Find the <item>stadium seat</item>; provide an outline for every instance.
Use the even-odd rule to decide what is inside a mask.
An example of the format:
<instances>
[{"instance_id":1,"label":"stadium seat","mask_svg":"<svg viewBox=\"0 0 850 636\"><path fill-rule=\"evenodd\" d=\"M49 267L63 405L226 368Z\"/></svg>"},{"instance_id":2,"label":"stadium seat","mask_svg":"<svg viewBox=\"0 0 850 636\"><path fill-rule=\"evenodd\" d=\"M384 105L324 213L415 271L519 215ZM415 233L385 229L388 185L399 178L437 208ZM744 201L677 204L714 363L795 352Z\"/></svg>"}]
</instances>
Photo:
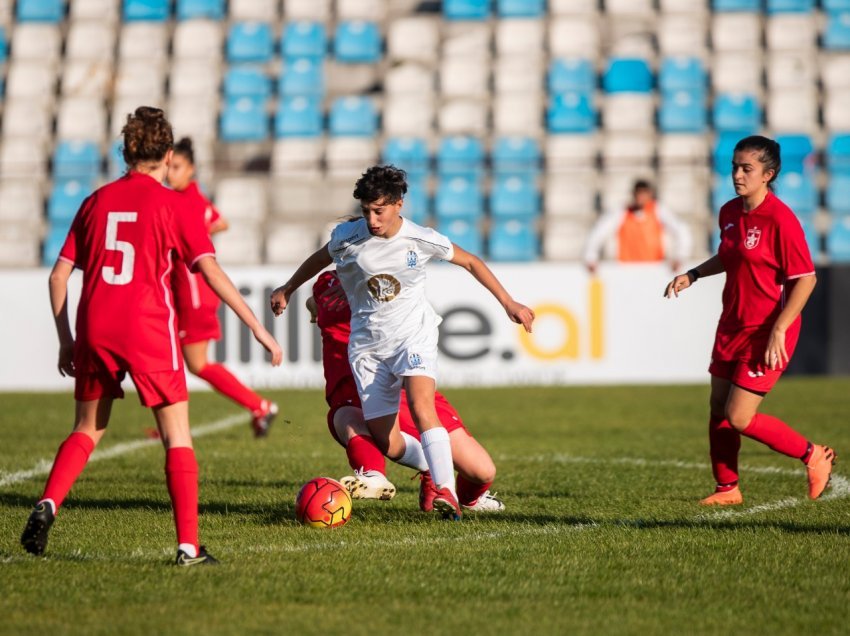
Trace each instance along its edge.
<instances>
[{"instance_id":1,"label":"stadium seat","mask_svg":"<svg viewBox=\"0 0 850 636\"><path fill-rule=\"evenodd\" d=\"M593 64L590 60L583 58L573 58L565 59L555 59L550 63L547 82L549 93L559 93L575 91L590 94L596 89L596 76Z\"/></svg>"},{"instance_id":2,"label":"stadium seat","mask_svg":"<svg viewBox=\"0 0 850 636\"><path fill-rule=\"evenodd\" d=\"M0 179L0 225L12 223L27 224L35 230L41 230L43 223L43 198L40 184L29 180L19 179Z\"/></svg>"},{"instance_id":3,"label":"stadium seat","mask_svg":"<svg viewBox=\"0 0 850 636\"><path fill-rule=\"evenodd\" d=\"M658 143L658 158L660 167L704 167L706 159L710 154L708 148L708 142L705 135L693 134L662 134Z\"/></svg>"},{"instance_id":4,"label":"stadium seat","mask_svg":"<svg viewBox=\"0 0 850 636\"><path fill-rule=\"evenodd\" d=\"M448 135L471 135L484 136L487 131L487 114L486 105L478 100L466 99L456 99L442 103L438 113L438 128L441 134Z\"/></svg>"},{"instance_id":5,"label":"stadium seat","mask_svg":"<svg viewBox=\"0 0 850 636\"><path fill-rule=\"evenodd\" d=\"M560 171L546 179L543 199L545 216L549 218L569 217L580 218L590 218L595 214L597 177L595 169L579 168L569 171Z\"/></svg>"},{"instance_id":6,"label":"stadium seat","mask_svg":"<svg viewBox=\"0 0 850 636\"><path fill-rule=\"evenodd\" d=\"M636 93L614 93L606 96L603 102L602 113L602 121L606 131L644 131L653 127L654 123L654 98L648 94Z\"/></svg>"},{"instance_id":7,"label":"stadium seat","mask_svg":"<svg viewBox=\"0 0 850 636\"><path fill-rule=\"evenodd\" d=\"M100 156L97 144L89 141L64 141L57 144L53 157L53 175L55 179L85 179L93 182L100 174Z\"/></svg>"},{"instance_id":8,"label":"stadium seat","mask_svg":"<svg viewBox=\"0 0 850 636\"><path fill-rule=\"evenodd\" d=\"M480 139L472 137L457 136L442 139L437 152L437 172L442 177L462 176L471 179L478 179L483 174L484 149Z\"/></svg>"},{"instance_id":9,"label":"stadium seat","mask_svg":"<svg viewBox=\"0 0 850 636\"><path fill-rule=\"evenodd\" d=\"M19 98L30 99L46 99L46 103L52 103L52 97L55 90L56 73L53 67L36 61L25 61L14 60L8 67L6 94L7 99Z\"/></svg>"},{"instance_id":10,"label":"stadium seat","mask_svg":"<svg viewBox=\"0 0 850 636\"><path fill-rule=\"evenodd\" d=\"M540 136L543 121L541 117L543 97L537 93L526 94L519 93L498 94L493 105L492 124L492 131L499 135Z\"/></svg>"},{"instance_id":11,"label":"stadium seat","mask_svg":"<svg viewBox=\"0 0 850 636\"><path fill-rule=\"evenodd\" d=\"M539 239L532 223L525 221L513 219L502 221L496 221L491 227L489 239L489 259L495 262L503 262L510 261L523 262L537 260L539 253Z\"/></svg>"},{"instance_id":12,"label":"stadium seat","mask_svg":"<svg viewBox=\"0 0 850 636\"><path fill-rule=\"evenodd\" d=\"M283 5L284 18L288 21L303 21L328 22L331 17L331 0L287 0Z\"/></svg>"},{"instance_id":13,"label":"stadium seat","mask_svg":"<svg viewBox=\"0 0 850 636\"><path fill-rule=\"evenodd\" d=\"M543 234L543 253L546 259L552 261L576 261L580 259L583 253L589 231L588 223L582 219L549 219L546 224Z\"/></svg>"},{"instance_id":14,"label":"stadium seat","mask_svg":"<svg viewBox=\"0 0 850 636\"><path fill-rule=\"evenodd\" d=\"M444 0L442 3L443 15L446 20L484 20L490 17L490 8L491 0Z\"/></svg>"},{"instance_id":15,"label":"stadium seat","mask_svg":"<svg viewBox=\"0 0 850 636\"><path fill-rule=\"evenodd\" d=\"M490 94L490 68L486 61L474 58L454 57L445 56L440 65L439 75L441 92L444 97L469 97L481 99L486 99Z\"/></svg>"},{"instance_id":16,"label":"stadium seat","mask_svg":"<svg viewBox=\"0 0 850 636\"><path fill-rule=\"evenodd\" d=\"M701 92L694 92L686 90L676 90L663 93L659 117L659 129L666 133L698 133L705 132L707 128L707 110Z\"/></svg>"},{"instance_id":17,"label":"stadium seat","mask_svg":"<svg viewBox=\"0 0 850 636\"><path fill-rule=\"evenodd\" d=\"M437 231L446 236L452 242L468 252L478 255L483 255L483 239L477 222L460 219L451 219L453 220L439 222L437 226Z\"/></svg>"},{"instance_id":18,"label":"stadium seat","mask_svg":"<svg viewBox=\"0 0 850 636\"><path fill-rule=\"evenodd\" d=\"M416 61L431 64L437 62L440 37L438 22L425 16L412 16L394 20L390 23L387 33L387 50L388 56L391 60L406 61Z\"/></svg>"},{"instance_id":19,"label":"stadium seat","mask_svg":"<svg viewBox=\"0 0 850 636\"><path fill-rule=\"evenodd\" d=\"M44 241L42 259L42 265L46 267L50 267L54 265L65 242L69 227L61 225L51 226Z\"/></svg>"},{"instance_id":20,"label":"stadium seat","mask_svg":"<svg viewBox=\"0 0 850 636\"><path fill-rule=\"evenodd\" d=\"M783 169L776 181L776 194L781 199L800 217L809 217L815 213L818 203L818 191L812 175L804 172L791 172Z\"/></svg>"},{"instance_id":21,"label":"stadium seat","mask_svg":"<svg viewBox=\"0 0 850 636\"><path fill-rule=\"evenodd\" d=\"M112 141L108 153L108 164L107 175L110 180L116 179L126 172L127 166L123 156L123 140L118 140Z\"/></svg>"},{"instance_id":22,"label":"stadium seat","mask_svg":"<svg viewBox=\"0 0 850 636\"><path fill-rule=\"evenodd\" d=\"M380 23L384 21L387 16L388 10L390 3L385 0L335 0L335 16L338 21L351 20L372 20Z\"/></svg>"},{"instance_id":23,"label":"stadium seat","mask_svg":"<svg viewBox=\"0 0 850 636\"><path fill-rule=\"evenodd\" d=\"M543 59L545 51L544 47L545 37L544 22L538 19L516 18L503 18L496 21L495 32L495 38L496 52L498 56L512 56Z\"/></svg>"},{"instance_id":24,"label":"stadium seat","mask_svg":"<svg viewBox=\"0 0 850 636\"><path fill-rule=\"evenodd\" d=\"M586 17L569 15L550 18L548 38L551 58L572 57L586 57L594 61L600 53L600 33L599 24L595 17L588 16Z\"/></svg>"},{"instance_id":25,"label":"stadium seat","mask_svg":"<svg viewBox=\"0 0 850 636\"><path fill-rule=\"evenodd\" d=\"M434 74L430 69L423 65L415 63L401 63L387 70L384 81L385 94L389 97L398 95L413 96L418 95L431 96L434 91Z\"/></svg>"},{"instance_id":26,"label":"stadium seat","mask_svg":"<svg viewBox=\"0 0 850 636\"><path fill-rule=\"evenodd\" d=\"M499 16L503 18L538 18L544 16L544 0L496 0L497 11Z\"/></svg>"},{"instance_id":27,"label":"stadium seat","mask_svg":"<svg viewBox=\"0 0 850 636\"><path fill-rule=\"evenodd\" d=\"M312 225L286 223L272 225L265 238L266 254L266 262L273 264L298 263L302 260L302 255L314 252L318 246L318 233Z\"/></svg>"},{"instance_id":28,"label":"stadium seat","mask_svg":"<svg viewBox=\"0 0 850 636\"><path fill-rule=\"evenodd\" d=\"M536 58L525 58L518 56L496 58L493 75L494 83L497 95L512 93L517 94L539 94L543 88L542 82L544 71L543 60Z\"/></svg>"},{"instance_id":29,"label":"stadium seat","mask_svg":"<svg viewBox=\"0 0 850 636\"><path fill-rule=\"evenodd\" d=\"M605 5L605 10L610 14L617 17L623 16L631 18L644 14L652 13L653 9L654 0L606 0Z\"/></svg>"},{"instance_id":30,"label":"stadium seat","mask_svg":"<svg viewBox=\"0 0 850 636\"><path fill-rule=\"evenodd\" d=\"M427 223L429 219L429 200L427 184L427 178L412 176L408 172L408 191L404 198L404 203L402 214L417 224L423 225Z\"/></svg>"},{"instance_id":31,"label":"stadium seat","mask_svg":"<svg viewBox=\"0 0 850 636\"><path fill-rule=\"evenodd\" d=\"M278 85L280 94L287 96L303 95L310 96L321 96L325 89L322 63L314 58L308 57L292 58L287 59L282 70Z\"/></svg>"},{"instance_id":32,"label":"stadium seat","mask_svg":"<svg viewBox=\"0 0 850 636\"><path fill-rule=\"evenodd\" d=\"M332 135L349 136L374 136L377 132L377 112L373 101L369 97L353 96L351 97L339 98L333 102L330 110L329 121L329 130Z\"/></svg>"},{"instance_id":33,"label":"stadium seat","mask_svg":"<svg viewBox=\"0 0 850 636\"><path fill-rule=\"evenodd\" d=\"M290 177L294 176L317 177L321 172L321 161L324 154L324 140L320 138L283 138L275 141L272 149L271 166L271 172L274 177Z\"/></svg>"},{"instance_id":34,"label":"stadium seat","mask_svg":"<svg viewBox=\"0 0 850 636\"><path fill-rule=\"evenodd\" d=\"M107 98L114 86L114 80L111 60L105 59L100 61L90 60L76 60L66 62L62 75L61 93L63 98L68 97L94 97L102 99Z\"/></svg>"},{"instance_id":35,"label":"stadium seat","mask_svg":"<svg viewBox=\"0 0 850 636\"><path fill-rule=\"evenodd\" d=\"M839 50L846 50L850 49L850 10L830 12L827 15L827 26L823 33L822 41L824 49Z\"/></svg>"},{"instance_id":36,"label":"stadium seat","mask_svg":"<svg viewBox=\"0 0 850 636\"><path fill-rule=\"evenodd\" d=\"M850 134L836 134L831 136L827 144L826 151L826 162L832 174L850 175Z\"/></svg>"},{"instance_id":37,"label":"stadium seat","mask_svg":"<svg viewBox=\"0 0 850 636\"><path fill-rule=\"evenodd\" d=\"M596 127L596 115L588 96L575 92L569 92L550 96L547 117L547 125L550 132L555 133L578 133L594 131Z\"/></svg>"},{"instance_id":38,"label":"stadium seat","mask_svg":"<svg viewBox=\"0 0 850 636\"><path fill-rule=\"evenodd\" d=\"M823 10L835 12L840 11L850 10L850 0L821 0L821 5Z\"/></svg>"},{"instance_id":39,"label":"stadium seat","mask_svg":"<svg viewBox=\"0 0 850 636\"><path fill-rule=\"evenodd\" d=\"M5 64L8 58L8 41L7 37L6 32L3 26L0 26L0 64Z\"/></svg>"},{"instance_id":40,"label":"stadium seat","mask_svg":"<svg viewBox=\"0 0 850 636\"><path fill-rule=\"evenodd\" d=\"M707 24L704 16L698 12L694 13L688 13L683 10L671 12L662 12L659 18L658 34L659 52L665 56L704 56L706 52L707 40Z\"/></svg>"},{"instance_id":41,"label":"stadium seat","mask_svg":"<svg viewBox=\"0 0 850 636\"><path fill-rule=\"evenodd\" d=\"M276 0L229 0L228 5L229 16L231 20L264 21L274 21L279 18L278 9L279 2Z\"/></svg>"},{"instance_id":42,"label":"stadium seat","mask_svg":"<svg viewBox=\"0 0 850 636\"><path fill-rule=\"evenodd\" d=\"M539 145L535 139L530 137L523 137L513 136L511 137L500 137L495 140L492 151L492 165L494 175L506 177L511 176L536 176L540 170L540 161L541 157Z\"/></svg>"},{"instance_id":43,"label":"stadium seat","mask_svg":"<svg viewBox=\"0 0 850 636\"><path fill-rule=\"evenodd\" d=\"M286 97L281 98L275 117L275 137L314 137L322 134L323 128L323 119L319 100L313 97L301 96Z\"/></svg>"},{"instance_id":44,"label":"stadium seat","mask_svg":"<svg viewBox=\"0 0 850 636\"><path fill-rule=\"evenodd\" d=\"M112 59L114 55L116 31L112 25L106 22L90 21L76 21L71 24L65 44L65 60L90 60L95 61Z\"/></svg>"},{"instance_id":45,"label":"stadium seat","mask_svg":"<svg viewBox=\"0 0 850 636\"><path fill-rule=\"evenodd\" d=\"M175 59L199 59L210 62L217 62L221 59L223 39L222 23L206 20L188 20L182 22L178 22L174 30L173 47L173 54Z\"/></svg>"},{"instance_id":46,"label":"stadium seat","mask_svg":"<svg viewBox=\"0 0 850 636\"><path fill-rule=\"evenodd\" d=\"M836 131L850 131L850 109L847 108L848 100L850 100L850 89L833 90L826 94L825 98L822 104L823 112L823 119L827 128Z\"/></svg>"},{"instance_id":47,"label":"stadium seat","mask_svg":"<svg viewBox=\"0 0 850 636\"><path fill-rule=\"evenodd\" d=\"M710 31L712 42L715 52L745 51L755 53L760 51L762 43L762 23L761 16L755 12L716 12L712 17Z\"/></svg>"},{"instance_id":48,"label":"stadium seat","mask_svg":"<svg viewBox=\"0 0 850 636\"><path fill-rule=\"evenodd\" d=\"M761 109L754 95L745 94L722 94L716 96L714 103L713 121L716 129L723 132L734 132L744 136L758 130L761 126Z\"/></svg>"},{"instance_id":49,"label":"stadium seat","mask_svg":"<svg viewBox=\"0 0 850 636\"><path fill-rule=\"evenodd\" d=\"M134 62L138 61L156 63L165 63L169 57L168 47L169 43L169 36L164 23L160 22L132 22L122 24L119 39L119 54L121 59Z\"/></svg>"},{"instance_id":50,"label":"stadium seat","mask_svg":"<svg viewBox=\"0 0 850 636\"><path fill-rule=\"evenodd\" d=\"M263 102L247 97L240 97L227 100L221 115L220 132L221 139L226 142L253 141L262 141L268 138L268 120Z\"/></svg>"},{"instance_id":51,"label":"stadium seat","mask_svg":"<svg viewBox=\"0 0 850 636\"><path fill-rule=\"evenodd\" d=\"M712 7L714 11L721 12L756 12L761 10L761 0L712 0Z\"/></svg>"},{"instance_id":52,"label":"stadium seat","mask_svg":"<svg viewBox=\"0 0 850 636\"><path fill-rule=\"evenodd\" d=\"M377 164L379 155L377 144L374 138L366 136L360 136L354 137L345 136L341 137L330 137L327 142L325 157L328 177L339 178L343 181L347 180L351 183L358 179L368 167Z\"/></svg>"},{"instance_id":53,"label":"stadium seat","mask_svg":"<svg viewBox=\"0 0 850 636\"><path fill-rule=\"evenodd\" d=\"M573 16L594 15L597 13L599 4L597 0L549 0L547 4L550 12L553 16L568 15Z\"/></svg>"},{"instance_id":54,"label":"stadium seat","mask_svg":"<svg viewBox=\"0 0 850 636\"><path fill-rule=\"evenodd\" d=\"M178 20L202 19L223 20L225 13L224 8L225 0L177 0L176 5L176 16Z\"/></svg>"},{"instance_id":55,"label":"stadium seat","mask_svg":"<svg viewBox=\"0 0 850 636\"><path fill-rule=\"evenodd\" d=\"M121 4L120 0L74 0L68 3L69 15L70 21L87 20L98 20L114 24L119 22L121 14Z\"/></svg>"},{"instance_id":56,"label":"stadium seat","mask_svg":"<svg viewBox=\"0 0 850 636\"><path fill-rule=\"evenodd\" d=\"M237 224L232 224L230 228L216 237L216 260L223 265L259 265L262 261L264 238L264 234L259 223L242 222ZM227 210L216 202L226 219L231 218Z\"/></svg>"},{"instance_id":57,"label":"stadium seat","mask_svg":"<svg viewBox=\"0 0 850 636\"><path fill-rule=\"evenodd\" d=\"M337 26L334 38L334 56L338 61L346 63L357 63L370 64L378 62L381 57L381 37L376 22L357 20L359 21L342 21Z\"/></svg>"},{"instance_id":58,"label":"stadium seat","mask_svg":"<svg viewBox=\"0 0 850 636\"><path fill-rule=\"evenodd\" d=\"M827 210L830 214L837 215L850 215L850 174L841 174L831 173L827 183L825 197Z\"/></svg>"},{"instance_id":59,"label":"stadium seat","mask_svg":"<svg viewBox=\"0 0 850 636\"><path fill-rule=\"evenodd\" d=\"M774 132L814 132L818 126L818 97L815 87L776 90L770 94L767 104L767 124Z\"/></svg>"},{"instance_id":60,"label":"stadium seat","mask_svg":"<svg viewBox=\"0 0 850 636\"><path fill-rule=\"evenodd\" d=\"M816 227L814 221L810 218L801 218L800 221L804 234L812 259L817 263L820 257L821 251L821 236Z\"/></svg>"},{"instance_id":61,"label":"stadium seat","mask_svg":"<svg viewBox=\"0 0 850 636\"><path fill-rule=\"evenodd\" d=\"M94 190L94 182L75 179L59 180L54 183L48 203L47 213L48 219L53 226L63 226L66 232L84 199Z\"/></svg>"},{"instance_id":62,"label":"stadium seat","mask_svg":"<svg viewBox=\"0 0 850 636\"><path fill-rule=\"evenodd\" d=\"M281 50L285 58L298 58L302 57L321 58L325 56L327 47L325 29L321 23L301 21L287 24L283 32Z\"/></svg>"},{"instance_id":63,"label":"stadium seat","mask_svg":"<svg viewBox=\"0 0 850 636\"><path fill-rule=\"evenodd\" d=\"M767 47L770 52L783 51L807 51L813 53L815 49L817 38L817 27L814 14L792 13L782 13L768 18L765 28Z\"/></svg>"},{"instance_id":64,"label":"stadium seat","mask_svg":"<svg viewBox=\"0 0 850 636\"><path fill-rule=\"evenodd\" d=\"M5 178L19 178L28 179L36 182L46 178L46 154L43 143L30 138L20 137L4 137L0 142L0 174Z\"/></svg>"},{"instance_id":65,"label":"stadium seat","mask_svg":"<svg viewBox=\"0 0 850 636\"><path fill-rule=\"evenodd\" d=\"M767 59L767 84L770 90L811 88L815 88L819 69L824 75L824 86L828 89L833 87L828 82L833 78L828 76L831 69L839 70L841 77L838 84L843 83L850 86L850 63L843 71L835 65L830 66L826 59L823 65L818 64L817 57L806 51L783 51L771 54Z\"/></svg>"},{"instance_id":66,"label":"stadium seat","mask_svg":"<svg viewBox=\"0 0 850 636\"><path fill-rule=\"evenodd\" d=\"M53 24L37 23L18 23L12 31L11 49L13 61L27 60L36 61L46 64L54 64L59 60L61 51L61 34L58 26Z\"/></svg>"},{"instance_id":67,"label":"stadium seat","mask_svg":"<svg viewBox=\"0 0 850 636\"><path fill-rule=\"evenodd\" d=\"M845 263L850 262L850 215L834 222L827 236L826 242L828 255L831 260L836 263Z\"/></svg>"},{"instance_id":68,"label":"stadium seat","mask_svg":"<svg viewBox=\"0 0 850 636\"><path fill-rule=\"evenodd\" d=\"M13 137L20 138L40 144L48 141L52 135L52 112L40 97L22 99L10 99L5 102L3 111L2 126L3 137L7 139Z\"/></svg>"},{"instance_id":69,"label":"stadium seat","mask_svg":"<svg viewBox=\"0 0 850 636\"><path fill-rule=\"evenodd\" d=\"M781 149L782 167L782 171L795 172L802 172L813 167L814 155L814 146L811 137L807 135L797 134L786 134L784 135L777 135L775 139L779 144Z\"/></svg>"},{"instance_id":70,"label":"stadium seat","mask_svg":"<svg viewBox=\"0 0 850 636\"><path fill-rule=\"evenodd\" d=\"M245 66L230 68L224 75L224 92L225 98L234 98L249 97L262 104L271 94L271 80L260 68Z\"/></svg>"},{"instance_id":71,"label":"stadium seat","mask_svg":"<svg viewBox=\"0 0 850 636\"><path fill-rule=\"evenodd\" d=\"M492 186L490 196L490 209L493 219L505 218L530 219L537 217L540 212L540 199L534 177L522 177L515 175L496 177Z\"/></svg>"},{"instance_id":72,"label":"stadium seat","mask_svg":"<svg viewBox=\"0 0 850 636\"><path fill-rule=\"evenodd\" d=\"M391 138L386 139L382 152L382 163L394 165L406 171L410 178L421 178L429 173L429 153L426 141L420 138L407 137L403 138Z\"/></svg>"},{"instance_id":73,"label":"stadium seat","mask_svg":"<svg viewBox=\"0 0 850 636\"><path fill-rule=\"evenodd\" d=\"M695 57L667 57L662 61L659 77L659 88L663 91L676 91L685 90L706 92L706 72L701 60Z\"/></svg>"},{"instance_id":74,"label":"stadium seat","mask_svg":"<svg viewBox=\"0 0 850 636\"><path fill-rule=\"evenodd\" d=\"M231 25L227 41L227 58L230 63L254 62L263 63L270 61L273 54L273 36L270 24L261 22L242 22Z\"/></svg>"},{"instance_id":75,"label":"stadium seat","mask_svg":"<svg viewBox=\"0 0 850 636\"><path fill-rule=\"evenodd\" d=\"M733 93L750 92L761 85L762 79L762 62L761 57L747 53L735 52L715 53L712 64L711 81L715 94L722 93Z\"/></svg>"},{"instance_id":76,"label":"stadium seat","mask_svg":"<svg viewBox=\"0 0 850 636\"><path fill-rule=\"evenodd\" d=\"M88 140L100 143L105 139L107 132L107 113L100 98L92 97L66 97L60 102L57 116L56 137L60 140Z\"/></svg>"},{"instance_id":77,"label":"stadium seat","mask_svg":"<svg viewBox=\"0 0 850 636\"><path fill-rule=\"evenodd\" d=\"M234 177L220 179L215 190L215 203L225 218L235 221L243 221L248 223L261 221L266 218L268 200L265 179L259 179L248 177Z\"/></svg>"},{"instance_id":78,"label":"stadium seat","mask_svg":"<svg viewBox=\"0 0 850 636\"><path fill-rule=\"evenodd\" d=\"M124 16L124 21L152 21L163 22L169 19L170 15L170 0L123 0Z\"/></svg>"},{"instance_id":79,"label":"stadium seat","mask_svg":"<svg viewBox=\"0 0 850 636\"><path fill-rule=\"evenodd\" d=\"M484 209L484 201L482 192L477 178L471 178L467 176L444 176L439 179L437 186L435 201L435 212L439 222L456 219L463 219L469 221L475 221L483 215Z\"/></svg>"},{"instance_id":80,"label":"stadium seat","mask_svg":"<svg viewBox=\"0 0 850 636\"><path fill-rule=\"evenodd\" d=\"M409 95L391 96L384 104L382 127L384 134L397 137L421 135L425 131L432 131L434 116L434 100L429 96Z\"/></svg>"},{"instance_id":81,"label":"stadium seat","mask_svg":"<svg viewBox=\"0 0 850 636\"><path fill-rule=\"evenodd\" d=\"M59 23L63 19L65 11L65 4L64 0L18 0L16 14L18 22L42 22Z\"/></svg>"},{"instance_id":82,"label":"stadium seat","mask_svg":"<svg viewBox=\"0 0 850 636\"><path fill-rule=\"evenodd\" d=\"M594 134L559 134L557 135L548 135L546 139L545 154L545 163L547 172L551 174L565 172L571 172L577 169L586 169L597 164L599 149L599 137Z\"/></svg>"},{"instance_id":83,"label":"stadium seat","mask_svg":"<svg viewBox=\"0 0 850 636\"><path fill-rule=\"evenodd\" d=\"M171 67L170 85L170 93L172 97L189 97L212 100L219 94L219 66L217 62L203 59L176 60Z\"/></svg>"},{"instance_id":84,"label":"stadium seat","mask_svg":"<svg viewBox=\"0 0 850 636\"><path fill-rule=\"evenodd\" d=\"M642 169L646 170L651 166L655 151L655 140L654 133L643 131L632 131L628 132L620 132L609 134L604 137L602 148L602 163L605 168L621 169L626 171Z\"/></svg>"},{"instance_id":85,"label":"stadium seat","mask_svg":"<svg viewBox=\"0 0 850 636\"><path fill-rule=\"evenodd\" d=\"M735 131L730 133L722 133L718 135L713 152L713 171L721 175L731 175L731 163L733 159L734 151L735 146L741 138L740 134Z\"/></svg>"},{"instance_id":86,"label":"stadium seat","mask_svg":"<svg viewBox=\"0 0 850 636\"><path fill-rule=\"evenodd\" d=\"M646 60L634 58L615 58L610 61L603 77L603 86L605 91L609 93L624 92L633 92L646 93L651 91L653 87L653 79L651 70Z\"/></svg>"},{"instance_id":87,"label":"stadium seat","mask_svg":"<svg viewBox=\"0 0 850 636\"><path fill-rule=\"evenodd\" d=\"M815 0L766 0L766 7L768 14L783 13L812 13L814 10Z\"/></svg>"}]
</instances>

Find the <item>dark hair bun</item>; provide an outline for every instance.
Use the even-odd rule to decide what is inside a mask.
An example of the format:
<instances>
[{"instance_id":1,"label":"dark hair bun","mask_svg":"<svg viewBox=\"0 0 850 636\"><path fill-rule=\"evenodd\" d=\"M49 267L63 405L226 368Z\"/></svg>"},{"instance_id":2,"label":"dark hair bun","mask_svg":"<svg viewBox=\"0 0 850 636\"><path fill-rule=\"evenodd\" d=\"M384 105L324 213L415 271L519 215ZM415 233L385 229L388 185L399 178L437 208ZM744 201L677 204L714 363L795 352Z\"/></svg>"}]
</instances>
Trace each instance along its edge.
<instances>
[{"instance_id":1,"label":"dark hair bun","mask_svg":"<svg viewBox=\"0 0 850 636\"><path fill-rule=\"evenodd\" d=\"M182 156L186 157L191 164L194 164L194 152L192 140L188 137L182 137L174 146L174 152Z\"/></svg>"},{"instance_id":2,"label":"dark hair bun","mask_svg":"<svg viewBox=\"0 0 850 636\"><path fill-rule=\"evenodd\" d=\"M162 109L152 107L142 106L137 108L133 114L127 116L127 121L122 130L124 140L123 155L128 166L133 167L140 163L161 161L173 144L173 134L171 125L167 120Z\"/></svg>"}]
</instances>

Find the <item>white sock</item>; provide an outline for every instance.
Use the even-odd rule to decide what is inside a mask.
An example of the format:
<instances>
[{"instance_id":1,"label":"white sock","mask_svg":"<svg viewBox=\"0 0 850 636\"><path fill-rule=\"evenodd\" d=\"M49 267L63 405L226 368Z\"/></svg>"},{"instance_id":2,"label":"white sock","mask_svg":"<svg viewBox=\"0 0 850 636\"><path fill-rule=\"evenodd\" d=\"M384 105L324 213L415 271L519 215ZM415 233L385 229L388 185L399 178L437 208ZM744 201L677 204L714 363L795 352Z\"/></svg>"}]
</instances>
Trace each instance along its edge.
<instances>
[{"instance_id":1,"label":"white sock","mask_svg":"<svg viewBox=\"0 0 850 636\"><path fill-rule=\"evenodd\" d=\"M401 458L393 461L399 464L420 471L425 471L429 470L429 465L424 454L422 444L414 437L402 431L401 434L405 442L405 451Z\"/></svg>"},{"instance_id":2,"label":"white sock","mask_svg":"<svg viewBox=\"0 0 850 636\"><path fill-rule=\"evenodd\" d=\"M178 545L178 549L183 551L191 558L196 558L198 555L196 547L192 544L182 543Z\"/></svg>"},{"instance_id":3,"label":"white sock","mask_svg":"<svg viewBox=\"0 0 850 636\"><path fill-rule=\"evenodd\" d=\"M50 498L46 498L39 501L38 504L43 503L48 503L50 506L52 510L53 515L55 516L57 511L57 507L53 499Z\"/></svg>"},{"instance_id":4,"label":"white sock","mask_svg":"<svg viewBox=\"0 0 850 636\"><path fill-rule=\"evenodd\" d=\"M421 432L421 438L422 448L430 469L432 479L438 488L447 487L456 498L454 468L449 435L445 428L437 427Z\"/></svg>"}]
</instances>

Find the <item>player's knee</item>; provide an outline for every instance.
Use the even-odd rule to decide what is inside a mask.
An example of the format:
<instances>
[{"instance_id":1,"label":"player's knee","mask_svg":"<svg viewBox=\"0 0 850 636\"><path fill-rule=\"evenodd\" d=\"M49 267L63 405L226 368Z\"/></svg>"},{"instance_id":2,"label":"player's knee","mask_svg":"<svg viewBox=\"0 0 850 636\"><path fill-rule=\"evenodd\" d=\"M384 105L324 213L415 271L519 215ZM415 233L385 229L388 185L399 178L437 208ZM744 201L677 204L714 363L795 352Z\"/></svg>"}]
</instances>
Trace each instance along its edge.
<instances>
[{"instance_id":1,"label":"player's knee","mask_svg":"<svg viewBox=\"0 0 850 636\"><path fill-rule=\"evenodd\" d=\"M725 401L711 397L710 402L710 411L712 418L718 419L722 419L726 418L726 406Z\"/></svg>"},{"instance_id":2,"label":"player's knee","mask_svg":"<svg viewBox=\"0 0 850 636\"><path fill-rule=\"evenodd\" d=\"M725 417L733 428L740 432L747 428L754 415L749 409L744 409L732 407L727 407L725 410Z\"/></svg>"},{"instance_id":3,"label":"player's knee","mask_svg":"<svg viewBox=\"0 0 850 636\"><path fill-rule=\"evenodd\" d=\"M206 366L206 362L200 362L193 360L190 357L185 359L187 369L191 373L196 376L200 376Z\"/></svg>"},{"instance_id":4,"label":"player's knee","mask_svg":"<svg viewBox=\"0 0 850 636\"><path fill-rule=\"evenodd\" d=\"M412 416L417 424L435 422L437 421L437 416L432 402L430 403L424 400L411 400L409 404Z\"/></svg>"}]
</instances>

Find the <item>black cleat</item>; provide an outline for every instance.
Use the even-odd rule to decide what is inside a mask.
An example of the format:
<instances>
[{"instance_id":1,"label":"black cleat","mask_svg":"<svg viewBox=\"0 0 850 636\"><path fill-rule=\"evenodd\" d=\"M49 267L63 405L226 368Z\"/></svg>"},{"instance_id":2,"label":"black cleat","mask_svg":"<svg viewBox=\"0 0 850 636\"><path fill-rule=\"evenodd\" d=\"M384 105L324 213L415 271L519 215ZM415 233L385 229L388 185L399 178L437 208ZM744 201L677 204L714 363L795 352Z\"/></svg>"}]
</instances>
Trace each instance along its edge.
<instances>
[{"instance_id":1,"label":"black cleat","mask_svg":"<svg viewBox=\"0 0 850 636\"><path fill-rule=\"evenodd\" d=\"M178 550L175 565L183 567L187 567L199 565L217 565L218 561L211 555L206 552L205 546L200 546L199 548L197 557L190 557L184 550Z\"/></svg>"},{"instance_id":2,"label":"black cleat","mask_svg":"<svg viewBox=\"0 0 850 636\"><path fill-rule=\"evenodd\" d=\"M270 402L266 413L259 415L253 416L251 424L255 437L263 437L267 436L272 423L279 411L277 403Z\"/></svg>"},{"instance_id":3,"label":"black cleat","mask_svg":"<svg viewBox=\"0 0 850 636\"><path fill-rule=\"evenodd\" d=\"M42 555L46 548L48 540L48 533L55 519L51 506L46 502L40 502L34 508L29 517L21 537L21 544L27 552L36 555Z\"/></svg>"}]
</instances>

